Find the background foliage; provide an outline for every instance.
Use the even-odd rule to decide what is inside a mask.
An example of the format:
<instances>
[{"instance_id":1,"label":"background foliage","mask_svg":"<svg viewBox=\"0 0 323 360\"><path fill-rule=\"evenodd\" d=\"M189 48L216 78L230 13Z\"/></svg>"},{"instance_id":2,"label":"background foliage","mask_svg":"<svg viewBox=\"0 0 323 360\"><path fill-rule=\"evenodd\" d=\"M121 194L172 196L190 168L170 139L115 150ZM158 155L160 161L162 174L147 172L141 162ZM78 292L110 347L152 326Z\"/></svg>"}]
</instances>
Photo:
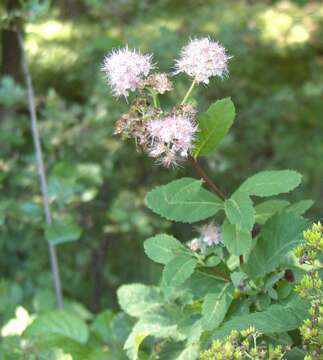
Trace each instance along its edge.
<instances>
[{"instance_id":1,"label":"background foliage","mask_svg":"<svg viewBox=\"0 0 323 360\"><path fill-rule=\"evenodd\" d=\"M181 176L194 176L193 170L166 171L152 164L151 160L133 150L133 144L126 145L112 135L114 122L126 107L122 100L117 103L113 100L100 70L103 57L111 48L127 43L132 47L153 50L162 71L169 69L179 49L190 36L209 35L219 40L233 57L230 64L230 76L226 81L213 80L206 91L198 90L199 107L203 110L217 99L231 96L237 108L237 118L229 136L205 163L212 177L229 193L250 175L264 169L292 168L303 174L303 186L291 195L290 199L310 198L317 201L309 213L312 218L320 218L322 213L323 103L323 6L320 1L256 1L218 0L196 1L142 0L138 1L60 0L44 11L37 21L29 21L24 27L26 44L36 91L42 141L47 169L51 202L56 228L45 230L26 103L26 95L19 68L13 72L5 66L6 55L5 26L8 22L8 3L0 4L2 24L2 76L0 82L0 226L0 322L4 324L13 317L19 303L31 311L43 311L54 306L45 237L59 244L64 234L71 241L58 247L65 298L82 303L93 312L109 307L117 308L115 291L121 284L135 282L156 283L161 269L150 263L143 254L143 241L157 232L171 232L187 239L194 237L195 229L192 225L172 224L156 216L144 206L144 198L147 190ZM183 77L172 94L182 97L189 83ZM37 10L35 2L31 1L31 14ZM175 99L168 98L169 105Z\"/></svg>"}]
</instances>

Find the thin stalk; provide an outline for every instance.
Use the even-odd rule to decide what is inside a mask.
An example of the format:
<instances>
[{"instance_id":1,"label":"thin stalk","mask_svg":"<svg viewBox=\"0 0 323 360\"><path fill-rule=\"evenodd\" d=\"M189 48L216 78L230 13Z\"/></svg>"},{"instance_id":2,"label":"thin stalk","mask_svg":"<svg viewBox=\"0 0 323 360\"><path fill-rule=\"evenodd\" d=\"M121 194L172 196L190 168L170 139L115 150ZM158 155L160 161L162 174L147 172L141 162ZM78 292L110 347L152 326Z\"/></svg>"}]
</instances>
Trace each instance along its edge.
<instances>
[{"instance_id":1,"label":"thin stalk","mask_svg":"<svg viewBox=\"0 0 323 360\"><path fill-rule=\"evenodd\" d=\"M203 169L197 160L196 158L190 157L190 160L193 165L195 169L199 175L214 192L224 201L226 198L226 197L225 193L221 191L217 185L213 182ZM243 255L240 255L239 258L239 262L240 266L244 264L244 259Z\"/></svg>"},{"instance_id":2,"label":"thin stalk","mask_svg":"<svg viewBox=\"0 0 323 360\"><path fill-rule=\"evenodd\" d=\"M152 93L153 103L155 108L159 107L158 106L158 102L157 95L156 93Z\"/></svg>"},{"instance_id":3,"label":"thin stalk","mask_svg":"<svg viewBox=\"0 0 323 360\"><path fill-rule=\"evenodd\" d=\"M42 193L44 210L46 222L49 226L52 222L52 217L49 204L49 200L46 176L42 152L39 134L38 130L36 110L33 87L25 49L23 37L21 31L16 29L22 54L22 63L23 71L27 88L28 102L30 117L32 135L35 151L37 168L40 182L41 191ZM57 305L61 309L63 306L63 301L60 276L56 250L54 245L48 242L50 260Z\"/></svg>"},{"instance_id":4,"label":"thin stalk","mask_svg":"<svg viewBox=\"0 0 323 360\"><path fill-rule=\"evenodd\" d=\"M190 160L194 167L197 172L200 176L215 193L224 201L226 198L226 196L210 178L203 169L199 163L195 158L191 157L190 156Z\"/></svg>"},{"instance_id":5,"label":"thin stalk","mask_svg":"<svg viewBox=\"0 0 323 360\"><path fill-rule=\"evenodd\" d=\"M191 93L196 83L196 81L194 80L191 85L186 94L181 103L182 105L185 104Z\"/></svg>"}]
</instances>

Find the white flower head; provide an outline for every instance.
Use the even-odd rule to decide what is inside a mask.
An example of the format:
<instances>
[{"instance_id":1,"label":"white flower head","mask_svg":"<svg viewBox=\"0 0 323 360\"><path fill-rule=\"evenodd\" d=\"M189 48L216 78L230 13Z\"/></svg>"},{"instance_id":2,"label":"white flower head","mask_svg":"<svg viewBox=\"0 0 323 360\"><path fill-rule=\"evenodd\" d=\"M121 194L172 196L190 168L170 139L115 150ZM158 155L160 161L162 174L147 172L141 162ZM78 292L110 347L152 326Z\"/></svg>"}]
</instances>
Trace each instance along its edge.
<instances>
[{"instance_id":1,"label":"white flower head","mask_svg":"<svg viewBox=\"0 0 323 360\"><path fill-rule=\"evenodd\" d=\"M192 240L187 243L187 245L191 250L195 252L201 249L201 244L199 239L196 238Z\"/></svg>"},{"instance_id":2,"label":"white flower head","mask_svg":"<svg viewBox=\"0 0 323 360\"><path fill-rule=\"evenodd\" d=\"M222 241L220 227L215 224L212 222L208 223L210 224L203 225L200 229L200 238L201 242L207 246L218 245L222 243Z\"/></svg>"},{"instance_id":3,"label":"white flower head","mask_svg":"<svg viewBox=\"0 0 323 360\"><path fill-rule=\"evenodd\" d=\"M198 83L202 82L208 85L209 81L209 77L216 76L222 77L228 74L227 62L231 57L227 55L225 49L221 44L206 37L207 38L196 39L192 39L187 45L182 48L180 56L175 65L175 74L184 72L191 77Z\"/></svg>"},{"instance_id":4,"label":"white flower head","mask_svg":"<svg viewBox=\"0 0 323 360\"><path fill-rule=\"evenodd\" d=\"M195 134L197 130L197 126L190 117L170 115L164 118L150 121L147 125L148 133L151 139L151 147L149 152L150 156L159 158L162 164L166 167L177 164L177 160L180 158L187 158L193 147L193 142L195 138Z\"/></svg>"},{"instance_id":5,"label":"white flower head","mask_svg":"<svg viewBox=\"0 0 323 360\"><path fill-rule=\"evenodd\" d=\"M115 96L123 96L127 97L129 95L129 91L134 91L139 87L140 83L144 77L148 76L149 72L155 67L152 63L152 55L148 54L141 54L139 51L129 50L127 45L126 47L120 49L114 50L105 57L102 70L105 73L109 83Z\"/></svg>"}]
</instances>

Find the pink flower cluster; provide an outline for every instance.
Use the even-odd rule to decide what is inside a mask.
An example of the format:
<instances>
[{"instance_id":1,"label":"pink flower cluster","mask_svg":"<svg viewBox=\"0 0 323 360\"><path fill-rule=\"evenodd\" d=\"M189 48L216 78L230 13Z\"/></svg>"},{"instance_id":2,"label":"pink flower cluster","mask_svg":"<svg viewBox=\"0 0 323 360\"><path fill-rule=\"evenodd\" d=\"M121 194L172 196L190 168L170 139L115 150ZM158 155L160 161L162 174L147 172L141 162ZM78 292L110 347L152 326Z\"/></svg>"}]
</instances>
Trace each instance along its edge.
<instances>
[{"instance_id":1,"label":"pink flower cluster","mask_svg":"<svg viewBox=\"0 0 323 360\"><path fill-rule=\"evenodd\" d=\"M193 146L193 143L197 129L197 126L190 117L171 115L164 118L148 122L147 127L148 132L151 139L151 145L149 153L152 157L160 159L161 163L166 167L177 164L177 161L181 158L187 158Z\"/></svg>"},{"instance_id":2,"label":"pink flower cluster","mask_svg":"<svg viewBox=\"0 0 323 360\"><path fill-rule=\"evenodd\" d=\"M213 76L218 76L222 77L228 73L227 64L230 58L226 53L224 48L218 42L212 41L208 38L204 38L200 39L193 39L182 49L180 59L176 61L175 68L175 74L181 73L185 73L194 79L198 83L202 82L208 85L209 81L209 78Z\"/></svg>"},{"instance_id":3,"label":"pink flower cluster","mask_svg":"<svg viewBox=\"0 0 323 360\"><path fill-rule=\"evenodd\" d=\"M152 55L144 55L139 52L129 50L127 46L126 48L119 49L112 52L105 57L102 69L105 73L109 83L115 96L123 96L127 97L129 95L129 91L135 91L139 86L143 78L147 76L153 67L152 60Z\"/></svg>"}]
</instances>

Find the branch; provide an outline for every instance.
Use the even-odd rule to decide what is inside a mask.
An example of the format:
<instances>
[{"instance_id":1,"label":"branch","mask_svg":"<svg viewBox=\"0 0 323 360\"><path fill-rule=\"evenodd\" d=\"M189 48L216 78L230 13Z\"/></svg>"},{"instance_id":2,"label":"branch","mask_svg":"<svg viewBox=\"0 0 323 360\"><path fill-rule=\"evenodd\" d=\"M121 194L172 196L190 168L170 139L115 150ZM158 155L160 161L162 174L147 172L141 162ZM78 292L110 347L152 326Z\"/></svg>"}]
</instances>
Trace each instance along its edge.
<instances>
[{"instance_id":1,"label":"branch","mask_svg":"<svg viewBox=\"0 0 323 360\"><path fill-rule=\"evenodd\" d=\"M36 108L35 104L33 87L24 45L23 37L20 29L16 29L17 32L19 43L21 50L23 71L27 88L28 102L30 117L32 136L35 150L37 167L40 183L43 200L44 210L46 222L49 226L52 222L52 217L49 205L49 200L46 177L39 134L37 124ZM63 308L63 302L61 284L56 249L54 245L48 242L49 251L51 267L56 297L57 304L59 308Z\"/></svg>"},{"instance_id":2,"label":"branch","mask_svg":"<svg viewBox=\"0 0 323 360\"><path fill-rule=\"evenodd\" d=\"M226 198L226 196L217 186L209 177L198 162L197 160L192 157L190 157L190 160L194 167L197 172L201 177L214 192L223 200L227 199Z\"/></svg>"},{"instance_id":3,"label":"branch","mask_svg":"<svg viewBox=\"0 0 323 360\"><path fill-rule=\"evenodd\" d=\"M226 197L225 193L221 191L218 187L210 178L203 169L196 159L192 157L190 157L190 160L197 172L201 177L214 192L224 201L226 198ZM244 260L243 255L240 255L239 257L239 261L240 265L243 265L244 264Z\"/></svg>"}]
</instances>

